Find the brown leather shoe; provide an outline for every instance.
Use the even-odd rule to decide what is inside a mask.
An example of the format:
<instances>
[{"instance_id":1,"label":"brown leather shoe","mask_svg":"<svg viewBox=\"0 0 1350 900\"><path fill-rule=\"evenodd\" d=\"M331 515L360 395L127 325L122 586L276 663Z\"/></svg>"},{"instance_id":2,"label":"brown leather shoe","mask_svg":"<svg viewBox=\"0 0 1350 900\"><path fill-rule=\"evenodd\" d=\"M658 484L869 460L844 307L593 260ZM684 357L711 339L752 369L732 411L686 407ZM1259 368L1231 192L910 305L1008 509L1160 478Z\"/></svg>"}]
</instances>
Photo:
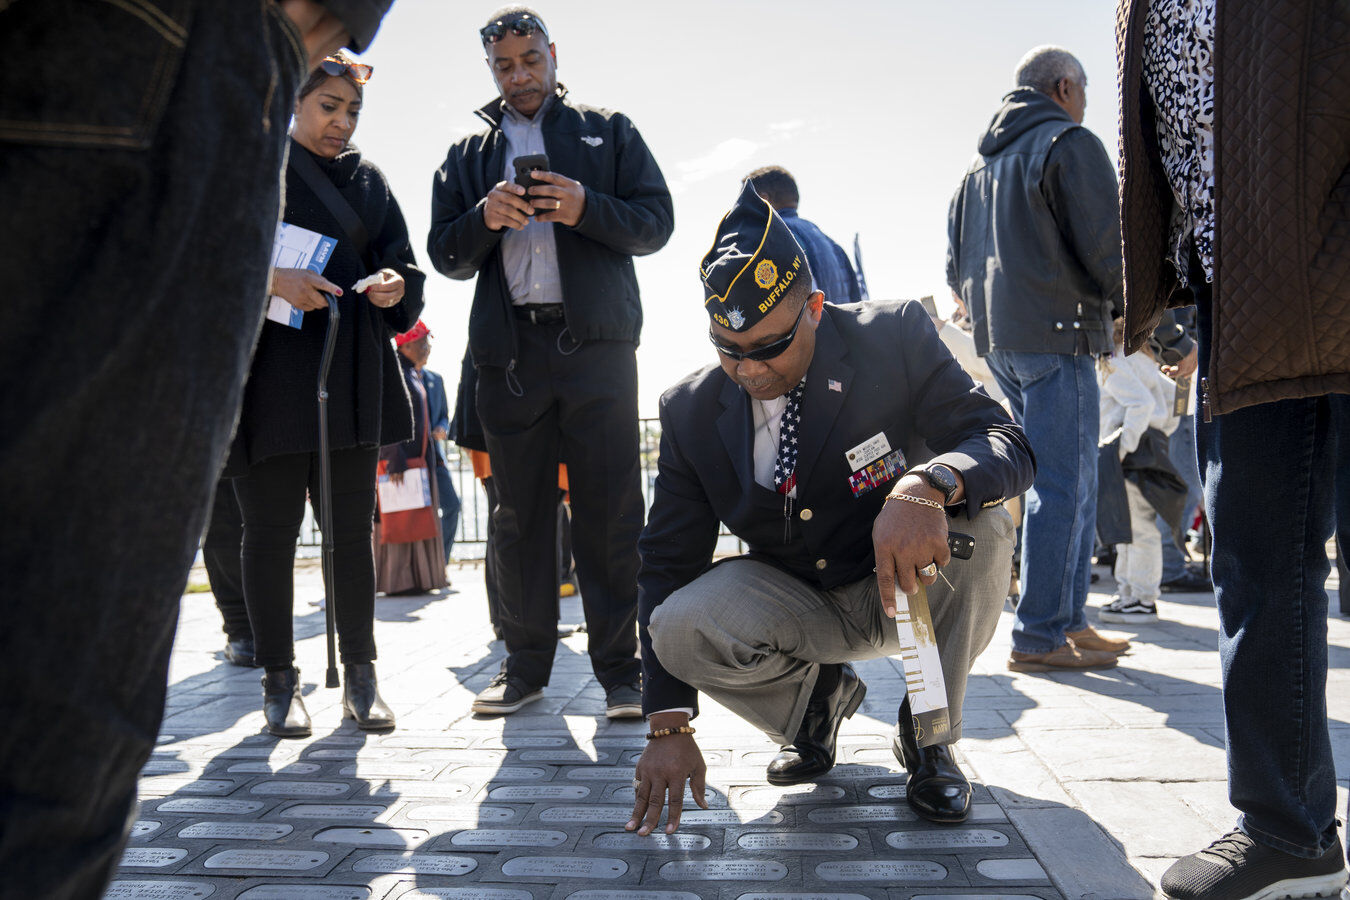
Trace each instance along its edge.
<instances>
[{"instance_id":1,"label":"brown leather shoe","mask_svg":"<svg viewBox=\"0 0 1350 900\"><path fill-rule=\"evenodd\" d=\"M1116 654L1103 651L1078 649L1072 642L1067 642L1063 645L1047 653L1025 653L1013 650L1008 663L1008 669L1017 672L1040 672L1062 670L1104 669L1114 667L1118 664L1118 658Z\"/></svg>"},{"instance_id":2,"label":"brown leather shoe","mask_svg":"<svg viewBox=\"0 0 1350 900\"><path fill-rule=\"evenodd\" d=\"M1066 633L1066 637L1080 650L1102 651L1117 654L1122 654L1130 649L1130 640L1122 638L1108 637L1098 632L1089 624L1081 631Z\"/></svg>"}]
</instances>

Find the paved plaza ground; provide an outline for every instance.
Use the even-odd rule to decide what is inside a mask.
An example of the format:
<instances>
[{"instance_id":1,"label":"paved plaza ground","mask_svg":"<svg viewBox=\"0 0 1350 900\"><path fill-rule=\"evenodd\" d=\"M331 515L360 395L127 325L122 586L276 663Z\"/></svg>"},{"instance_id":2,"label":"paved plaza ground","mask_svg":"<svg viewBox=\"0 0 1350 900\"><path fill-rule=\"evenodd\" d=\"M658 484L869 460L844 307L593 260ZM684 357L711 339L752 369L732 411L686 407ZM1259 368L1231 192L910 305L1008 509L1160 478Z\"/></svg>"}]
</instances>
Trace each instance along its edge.
<instances>
[{"instance_id":1,"label":"paved plaza ground","mask_svg":"<svg viewBox=\"0 0 1350 900\"><path fill-rule=\"evenodd\" d=\"M1029 675L1007 672L1010 614L971 678L959 757L976 786L974 813L963 827L941 827L919 820L903 801L904 778L888 747L904 680L897 660L874 660L858 666L870 689L862 709L842 727L838 766L817 784L775 789L764 782L764 769L777 747L710 702L695 723L709 766L709 811L687 811L678 833L640 838L622 831L631 809L633 765L644 744L642 722L605 720L604 695L588 667L584 633L561 640L546 698L505 719L473 717L470 700L497 670L503 645L491 641L480 567L452 568L453 588L438 595L376 600L381 693L400 716L395 733L367 737L341 718L340 691L324 689L322 585L316 564L297 567L297 654L315 734L307 740L278 740L263 733L259 672L224 663L219 617L208 593L185 595L160 746L143 772L139 819L109 897L276 900L569 900L908 900L912 898L1148 898L1173 856L1197 849L1232 825L1235 814L1227 802L1213 595L1163 595L1160 624L1135 630L1138 641L1117 669L1098 673ZM1350 771L1350 620L1332 614L1328 696L1338 773ZM563 621L580 622L580 602L563 600Z\"/></svg>"}]
</instances>

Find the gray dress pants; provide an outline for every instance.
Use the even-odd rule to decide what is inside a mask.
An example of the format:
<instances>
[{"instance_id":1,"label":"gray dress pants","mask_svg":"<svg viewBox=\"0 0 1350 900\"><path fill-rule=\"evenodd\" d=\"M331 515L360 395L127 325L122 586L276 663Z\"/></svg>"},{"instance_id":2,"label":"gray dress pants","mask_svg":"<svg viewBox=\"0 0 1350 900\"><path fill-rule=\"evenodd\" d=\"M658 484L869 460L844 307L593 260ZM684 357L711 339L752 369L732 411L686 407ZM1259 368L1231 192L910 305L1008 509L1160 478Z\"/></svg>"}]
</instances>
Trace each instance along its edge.
<instances>
[{"instance_id":1,"label":"gray dress pants","mask_svg":"<svg viewBox=\"0 0 1350 900\"><path fill-rule=\"evenodd\" d=\"M792 742L801 722L821 665L896 655L899 650L896 624L884 615L875 578L870 577L830 590L819 589L769 564L749 559L731 559L716 566L668 597L651 615L650 628L654 651L666 670L765 732L782 746ZM953 742L961 736L963 699L970 666L992 639L1008 590L1015 529L1011 517L1001 506L984 510L974 520L954 519L951 529L972 535L977 545L971 560L953 560L943 571L951 587L940 578L927 589L947 691Z\"/></svg>"}]
</instances>

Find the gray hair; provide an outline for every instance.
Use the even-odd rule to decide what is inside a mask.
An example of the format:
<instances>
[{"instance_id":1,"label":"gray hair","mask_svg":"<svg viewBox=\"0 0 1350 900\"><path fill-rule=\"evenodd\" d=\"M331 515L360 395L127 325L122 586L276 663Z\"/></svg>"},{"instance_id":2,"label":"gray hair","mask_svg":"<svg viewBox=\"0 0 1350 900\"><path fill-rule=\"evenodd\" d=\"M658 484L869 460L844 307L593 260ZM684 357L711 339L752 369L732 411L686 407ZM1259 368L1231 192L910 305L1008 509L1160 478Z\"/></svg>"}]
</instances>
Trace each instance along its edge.
<instances>
[{"instance_id":1,"label":"gray hair","mask_svg":"<svg viewBox=\"0 0 1350 900\"><path fill-rule=\"evenodd\" d=\"M1068 51L1063 48L1051 45L1044 45L1032 49L1020 61L1015 71L1016 86L1029 86L1044 94L1052 95L1061 79L1068 78L1082 87L1086 87L1086 74L1080 62Z\"/></svg>"}]
</instances>

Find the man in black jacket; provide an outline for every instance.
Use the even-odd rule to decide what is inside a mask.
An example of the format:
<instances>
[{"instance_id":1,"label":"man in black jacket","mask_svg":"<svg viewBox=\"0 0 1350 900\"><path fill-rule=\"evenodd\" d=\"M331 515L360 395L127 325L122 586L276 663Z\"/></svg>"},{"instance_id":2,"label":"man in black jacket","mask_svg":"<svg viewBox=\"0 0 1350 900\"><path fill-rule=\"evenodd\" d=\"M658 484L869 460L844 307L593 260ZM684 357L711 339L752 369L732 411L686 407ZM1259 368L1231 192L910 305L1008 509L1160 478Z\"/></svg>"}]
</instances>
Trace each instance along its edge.
<instances>
[{"instance_id":1,"label":"man in black jacket","mask_svg":"<svg viewBox=\"0 0 1350 900\"><path fill-rule=\"evenodd\" d=\"M480 33L500 96L477 112L489 127L454 144L434 180L428 254L439 272L455 279L478 278L469 324L469 349L478 372L477 404L500 501L493 511L497 577L507 655L500 672L473 703L476 714L508 714L542 696L555 652L558 586L555 553L557 463L567 463L573 511L575 554L594 672L606 691L608 717L639 716L641 700L636 649L636 543L643 519L638 446L635 351L643 318L632 257L660 250L673 230L673 205L660 170L633 124L620 113L573 103L556 80L556 51L537 12L517 5L495 12ZM536 170L530 193L514 181L514 158L547 153L549 171Z\"/></svg>"},{"instance_id":2,"label":"man in black jacket","mask_svg":"<svg viewBox=\"0 0 1350 900\"><path fill-rule=\"evenodd\" d=\"M639 588L645 686L644 703L653 735L637 767L637 804L628 827L649 834L669 797L668 832L676 829L687 778L701 802L705 765L688 727L702 690L785 746L768 768L768 781L779 786L814 780L832 767L839 723L858 708L866 688L847 661L899 654L895 591L913 594L926 583L946 695L952 741L960 737L963 694L970 666L992 637L1009 583L1014 524L1000 504L1029 485L1035 464L1022 430L966 374L938 338L921 306L914 303L827 304L815 289L806 255L783 220L747 183L736 208L724 219L702 272L719 364L694 373L664 394L661 404L662 437L654 503L642 537ZM969 813L970 788L945 743L919 748L906 700L894 749L909 773L907 800L922 817L958 823ZM748 555L711 565L721 521L749 547ZM951 528L975 537L974 555L948 567L948 515L958 518Z\"/></svg>"},{"instance_id":3,"label":"man in black jacket","mask_svg":"<svg viewBox=\"0 0 1350 900\"><path fill-rule=\"evenodd\" d=\"M1037 478L1027 497L1021 560L1022 595L1016 611L1009 668L1017 672L1112 667L1129 642L1099 635L1085 617L1095 527L1099 411L1094 356L1111 352L1111 317L1118 315L1123 287L1115 172L1099 139L1081 126L1086 105L1086 77L1079 61L1059 47L1039 47L1029 52L1016 69L1016 89L1004 98L950 207L947 282L969 308L977 351L987 362L1037 453Z\"/></svg>"}]
</instances>

